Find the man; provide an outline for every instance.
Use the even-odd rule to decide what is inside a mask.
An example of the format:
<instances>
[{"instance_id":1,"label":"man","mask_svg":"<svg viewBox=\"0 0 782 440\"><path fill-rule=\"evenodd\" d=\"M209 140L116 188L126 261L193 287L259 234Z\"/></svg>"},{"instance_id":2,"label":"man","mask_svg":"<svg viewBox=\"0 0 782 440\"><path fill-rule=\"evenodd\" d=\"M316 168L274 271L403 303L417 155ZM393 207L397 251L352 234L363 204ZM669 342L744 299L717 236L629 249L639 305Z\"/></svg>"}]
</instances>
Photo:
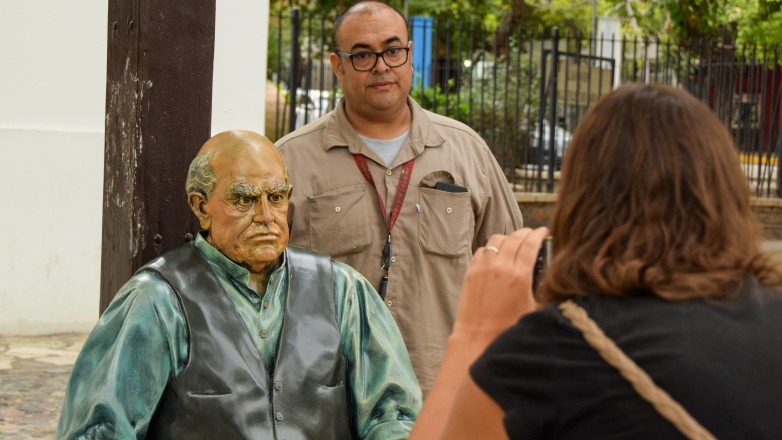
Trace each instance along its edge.
<instances>
[{"instance_id":1,"label":"man","mask_svg":"<svg viewBox=\"0 0 782 440\"><path fill-rule=\"evenodd\" d=\"M291 191L284 161L270 140L248 131L222 132L206 142L190 166L187 184L188 202L204 230L193 242L163 255L142 268L123 286L87 340L72 372L58 429L58 438L178 438L339 439L352 438L405 439L421 405L421 394L399 331L372 286L357 272L343 264L304 250L288 246L287 210Z\"/></svg>"},{"instance_id":2,"label":"man","mask_svg":"<svg viewBox=\"0 0 782 440\"><path fill-rule=\"evenodd\" d=\"M523 226L519 208L506 180L487 145L472 129L454 120L426 111L408 96L412 82L411 50L405 18L390 6L377 2L360 2L338 17L334 23L334 50L329 59L344 96L334 111L279 140L277 144L292 171L292 182L297 189L292 201L295 206L291 243L315 249L357 268L376 288L399 325L423 390L428 390L440 364L446 338L450 334L462 278L472 254L494 234L508 234Z\"/></svg>"}]
</instances>

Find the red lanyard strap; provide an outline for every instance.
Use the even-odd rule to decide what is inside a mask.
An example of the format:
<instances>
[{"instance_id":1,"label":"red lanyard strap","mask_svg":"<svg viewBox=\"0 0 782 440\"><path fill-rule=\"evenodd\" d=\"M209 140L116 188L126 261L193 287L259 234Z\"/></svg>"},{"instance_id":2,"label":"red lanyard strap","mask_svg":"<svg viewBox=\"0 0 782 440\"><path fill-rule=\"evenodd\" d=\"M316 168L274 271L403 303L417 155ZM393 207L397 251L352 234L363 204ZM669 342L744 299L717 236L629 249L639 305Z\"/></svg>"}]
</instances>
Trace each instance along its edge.
<instances>
[{"instance_id":1,"label":"red lanyard strap","mask_svg":"<svg viewBox=\"0 0 782 440\"><path fill-rule=\"evenodd\" d=\"M353 154L354 159L359 169L363 176L372 186L375 189L381 210L381 214L386 224L388 235L391 235L391 231L400 213L401 209L410 182L415 158L404 163L399 183L398 183L390 218L386 221L386 207L371 175L366 161L363 155L357 154Z\"/></svg>"},{"instance_id":2,"label":"red lanyard strap","mask_svg":"<svg viewBox=\"0 0 782 440\"><path fill-rule=\"evenodd\" d=\"M388 234L381 257L381 269L382 275L378 292L381 298L384 298L388 281L388 270L391 263L392 250L391 249L391 231L400 213L403 202L408 188L412 173L414 163L414 159L409 160L404 164L399 183L398 183L393 205L388 221L386 218L386 207L372 177L365 159L363 155L357 154L353 154L354 159L359 169L363 176L372 186L375 190L381 211L381 216L384 220Z\"/></svg>"}]
</instances>

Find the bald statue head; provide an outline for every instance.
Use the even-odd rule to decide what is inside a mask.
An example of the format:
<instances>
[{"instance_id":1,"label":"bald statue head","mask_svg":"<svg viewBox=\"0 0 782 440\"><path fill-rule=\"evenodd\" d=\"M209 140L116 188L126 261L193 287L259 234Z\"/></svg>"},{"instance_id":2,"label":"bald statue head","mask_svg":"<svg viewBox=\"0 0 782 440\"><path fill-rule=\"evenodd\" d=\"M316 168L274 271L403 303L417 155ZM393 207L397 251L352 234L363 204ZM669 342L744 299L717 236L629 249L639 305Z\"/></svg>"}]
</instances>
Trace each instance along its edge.
<instances>
[{"instance_id":1,"label":"bald statue head","mask_svg":"<svg viewBox=\"0 0 782 440\"><path fill-rule=\"evenodd\" d=\"M202 229L207 231L207 241L231 260L256 275L268 275L277 267L282 253L287 245L289 234L287 219L288 203L292 188L287 182L287 172L284 160L272 142L263 136L249 131L233 130L216 134L204 144L190 166L186 187L189 205L199 221Z\"/></svg>"}]
</instances>

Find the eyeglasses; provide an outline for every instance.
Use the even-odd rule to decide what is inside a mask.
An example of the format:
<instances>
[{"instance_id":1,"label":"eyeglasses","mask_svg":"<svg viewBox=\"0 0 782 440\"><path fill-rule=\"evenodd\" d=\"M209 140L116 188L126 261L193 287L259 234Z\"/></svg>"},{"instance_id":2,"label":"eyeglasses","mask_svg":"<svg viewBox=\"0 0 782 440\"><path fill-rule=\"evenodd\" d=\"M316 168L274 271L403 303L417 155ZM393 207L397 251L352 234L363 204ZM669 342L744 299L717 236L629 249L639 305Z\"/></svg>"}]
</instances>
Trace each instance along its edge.
<instances>
[{"instance_id":1,"label":"eyeglasses","mask_svg":"<svg viewBox=\"0 0 782 440\"><path fill-rule=\"evenodd\" d=\"M353 67L356 71L368 71L373 69L376 65L378 59L380 56L388 67L397 67L407 62L410 48L410 42L406 47L393 47L381 52L371 52L367 51L363 52L351 53L336 51L337 55L350 59Z\"/></svg>"}]
</instances>

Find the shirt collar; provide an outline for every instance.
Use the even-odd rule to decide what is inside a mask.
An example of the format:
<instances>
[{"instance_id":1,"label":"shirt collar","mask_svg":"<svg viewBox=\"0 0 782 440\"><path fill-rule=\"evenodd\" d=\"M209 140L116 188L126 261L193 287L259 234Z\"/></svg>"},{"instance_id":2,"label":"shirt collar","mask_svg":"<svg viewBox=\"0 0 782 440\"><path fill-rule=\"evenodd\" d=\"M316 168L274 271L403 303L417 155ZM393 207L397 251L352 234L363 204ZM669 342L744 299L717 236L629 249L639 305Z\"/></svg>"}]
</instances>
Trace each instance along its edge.
<instances>
[{"instance_id":1,"label":"shirt collar","mask_svg":"<svg viewBox=\"0 0 782 440\"><path fill-rule=\"evenodd\" d=\"M195 238L194 246L214 269L222 273L229 278L249 289L249 280L250 274L249 270L235 263L208 242L205 237L207 232L201 231ZM277 272L286 267L286 255L283 251L282 258L282 263L279 268L274 271Z\"/></svg>"},{"instance_id":2,"label":"shirt collar","mask_svg":"<svg viewBox=\"0 0 782 440\"><path fill-rule=\"evenodd\" d=\"M324 149L329 150L336 147L348 147L351 154L364 154L367 147L360 139L348 120L345 109L345 102L342 98L326 124L325 140ZM425 111L413 98L409 97L407 102L412 114L412 123L409 133L408 140L415 156L420 155L426 147L439 147L444 143L444 139L438 132L427 116Z\"/></svg>"}]
</instances>

